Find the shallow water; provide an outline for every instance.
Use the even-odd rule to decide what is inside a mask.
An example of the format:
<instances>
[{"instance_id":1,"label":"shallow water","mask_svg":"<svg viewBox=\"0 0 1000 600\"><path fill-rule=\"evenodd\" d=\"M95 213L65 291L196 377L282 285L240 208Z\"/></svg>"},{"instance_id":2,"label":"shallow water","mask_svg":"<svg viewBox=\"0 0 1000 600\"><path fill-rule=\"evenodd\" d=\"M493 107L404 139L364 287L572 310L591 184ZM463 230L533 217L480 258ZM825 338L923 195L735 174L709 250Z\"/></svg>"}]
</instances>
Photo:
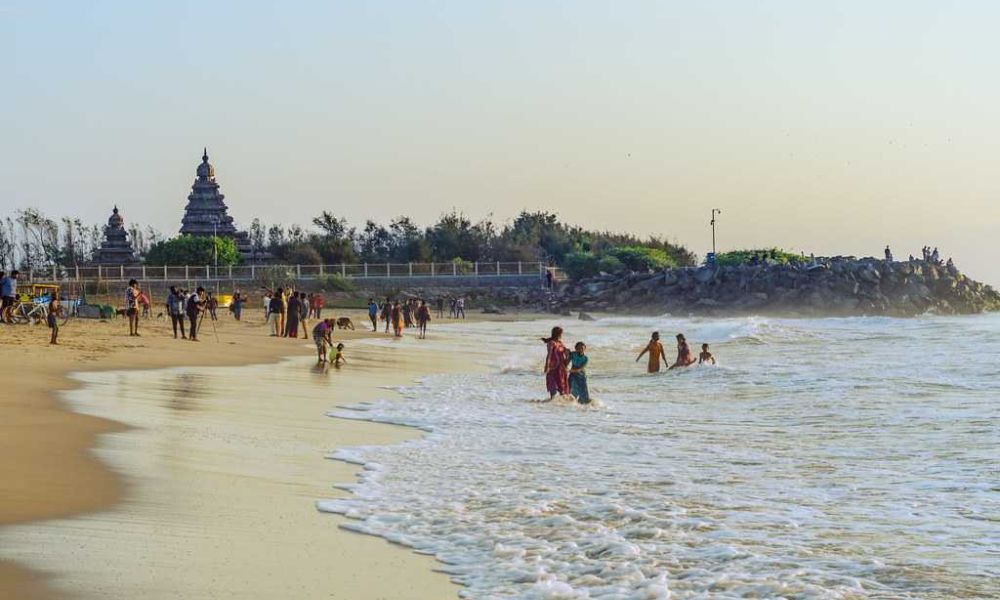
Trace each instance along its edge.
<instances>
[{"instance_id":1,"label":"shallow water","mask_svg":"<svg viewBox=\"0 0 1000 600\"><path fill-rule=\"evenodd\" d=\"M544 352L539 339L555 322L456 325L436 343L464 351L489 368L486 374L435 376L402 390L406 400L371 403L332 414L421 427L429 433L422 439L390 447L347 448L332 456L366 466L353 498L319 502L320 509L355 517L352 527L438 556L469 598L1000 598L1000 315L957 318L931 317L907 320L872 318L798 320L738 319L611 318L592 323L565 320L566 342L588 342L590 388L600 404L593 408L533 402L546 396L540 370ZM650 376L633 359L653 329L661 330L669 353L674 332L684 332L693 345L709 341L720 365Z\"/></svg>"}]
</instances>

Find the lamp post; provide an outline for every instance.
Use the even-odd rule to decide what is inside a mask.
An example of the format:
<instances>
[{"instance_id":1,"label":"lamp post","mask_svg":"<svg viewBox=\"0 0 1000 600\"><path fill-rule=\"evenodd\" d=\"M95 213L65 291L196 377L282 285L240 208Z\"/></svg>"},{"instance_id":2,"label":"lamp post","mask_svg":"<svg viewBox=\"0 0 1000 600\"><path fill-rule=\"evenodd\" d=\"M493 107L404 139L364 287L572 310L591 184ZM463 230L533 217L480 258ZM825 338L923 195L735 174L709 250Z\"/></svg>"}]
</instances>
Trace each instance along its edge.
<instances>
[{"instance_id":1,"label":"lamp post","mask_svg":"<svg viewBox=\"0 0 1000 600\"><path fill-rule=\"evenodd\" d=\"M716 215L721 213L721 209L713 208L711 211L711 219L710 223L712 230L712 254L715 255L716 253Z\"/></svg>"}]
</instances>

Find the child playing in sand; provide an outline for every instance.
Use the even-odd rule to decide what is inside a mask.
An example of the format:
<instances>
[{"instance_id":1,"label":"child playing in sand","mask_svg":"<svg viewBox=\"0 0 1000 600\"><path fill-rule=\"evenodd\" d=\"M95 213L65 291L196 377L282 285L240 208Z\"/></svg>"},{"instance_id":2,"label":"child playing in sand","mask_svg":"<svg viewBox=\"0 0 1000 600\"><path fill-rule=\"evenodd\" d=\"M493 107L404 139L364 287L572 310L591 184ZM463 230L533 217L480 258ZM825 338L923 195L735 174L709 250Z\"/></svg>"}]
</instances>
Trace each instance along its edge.
<instances>
[{"instance_id":1,"label":"child playing in sand","mask_svg":"<svg viewBox=\"0 0 1000 600\"><path fill-rule=\"evenodd\" d=\"M586 367L589 359L586 355L586 345L582 342L577 342L574 348L574 352L570 353L570 369L568 378L570 389L570 395L574 396L580 404L589 404L591 400L589 396L589 390L587 382Z\"/></svg>"},{"instance_id":2,"label":"child playing in sand","mask_svg":"<svg viewBox=\"0 0 1000 600\"><path fill-rule=\"evenodd\" d=\"M327 361L327 345L333 345L330 338L334 320L330 318L320 320L313 329L312 336L317 349L319 363L323 363Z\"/></svg>"},{"instance_id":3,"label":"child playing in sand","mask_svg":"<svg viewBox=\"0 0 1000 600\"><path fill-rule=\"evenodd\" d=\"M703 342L702 347L702 351L699 356L698 364L709 363L715 366L716 362L714 357L709 350L709 344Z\"/></svg>"},{"instance_id":4,"label":"child playing in sand","mask_svg":"<svg viewBox=\"0 0 1000 600\"><path fill-rule=\"evenodd\" d=\"M656 331L652 333L651 338L647 345L637 358L635 362L639 362L642 357L648 353L649 356L647 370L648 373L655 373L660 371L660 363L662 358L664 365L668 364L665 357L664 349L660 341L660 334Z\"/></svg>"},{"instance_id":5,"label":"child playing in sand","mask_svg":"<svg viewBox=\"0 0 1000 600\"><path fill-rule=\"evenodd\" d=\"M342 364L346 364L346 359L343 354L345 347L344 343L338 343L336 347L336 352L334 360L334 365L338 367Z\"/></svg>"}]
</instances>

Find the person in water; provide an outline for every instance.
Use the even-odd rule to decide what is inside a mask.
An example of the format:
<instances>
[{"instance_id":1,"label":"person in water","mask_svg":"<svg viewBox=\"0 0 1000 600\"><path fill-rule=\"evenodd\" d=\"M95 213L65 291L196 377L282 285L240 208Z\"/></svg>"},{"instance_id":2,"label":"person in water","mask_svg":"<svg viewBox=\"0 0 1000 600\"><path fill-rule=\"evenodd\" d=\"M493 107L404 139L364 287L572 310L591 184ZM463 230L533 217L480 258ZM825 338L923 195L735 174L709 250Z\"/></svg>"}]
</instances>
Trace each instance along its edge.
<instances>
[{"instance_id":1,"label":"person in water","mask_svg":"<svg viewBox=\"0 0 1000 600\"><path fill-rule=\"evenodd\" d=\"M695 360L692 352L683 334L676 334L678 354L674 364L670 366L669 370L680 367L687 367L695 363Z\"/></svg>"},{"instance_id":2,"label":"person in water","mask_svg":"<svg viewBox=\"0 0 1000 600\"><path fill-rule=\"evenodd\" d=\"M582 342L577 342L575 346L574 352L570 353L570 367L568 379L570 390L570 394L575 397L580 404L589 404L591 400L589 394L586 372L586 367L589 359L586 355L586 345Z\"/></svg>"},{"instance_id":3,"label":"person in water","mask_svg":"<svg viewBox=\"0 0 1000 600\"><path fill-rule=\"evenodd\" d=\"M547 350L544 372L546 379L546 387L551 400L557 395L565 396L569 394L569 387L567 366L569 362L569 352L561 341L563 329L557 326L552 328L550 338L542 338Z\"/></svg>"},{"instance_id":4,"label":"person in water","mask_svg":"<svg viewBox=\"0 0 1000 600\"><path fill-rule=\"evenodd\" d=\"M347 362L345 358L343 352L346 346L342 343L338 343L336 347L336 353L333 361L335 366L338 367Z\"/></svg>"},{"instance_id":5,"label":"person in water","mask_svg":"<svg viewBox=\"0 0 1000 600\"><path fill-rule=\"evenodd\" d=\"M709 350L709 344L703 342L702 347L702 351L699 356L698 363L700 364L709 363L715 366L716 361L713 355Z\"/></svg>"},{"instance_id":6,"label":"person in water","mask_svg":"<svg viewBox=\"0 0 1000 600\"><path fill-rule=\"evenodd\" d=\"M655 373L660 371L660 364L662 359L664 366L667 366L664 349L660 340L660 336L659 332L653 332L650 340L646 346L636 359L637 362L648 353L648 360L647 373Z\"/></svg>"}]
</instances>

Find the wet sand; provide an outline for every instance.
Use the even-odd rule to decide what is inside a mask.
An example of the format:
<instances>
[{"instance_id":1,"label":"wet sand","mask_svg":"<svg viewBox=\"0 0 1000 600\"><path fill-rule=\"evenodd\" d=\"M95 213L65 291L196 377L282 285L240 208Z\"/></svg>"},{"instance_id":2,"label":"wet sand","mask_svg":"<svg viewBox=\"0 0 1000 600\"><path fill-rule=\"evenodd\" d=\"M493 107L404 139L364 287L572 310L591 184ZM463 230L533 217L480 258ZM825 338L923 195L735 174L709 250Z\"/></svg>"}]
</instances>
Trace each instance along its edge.
<instances>
[{"instance_id":1,"label":"wet sand","mask_svg":"<svg viewBox=\"0 0 1000 600\"><path fill-rule=\"evenodd\" d=\"M167 321L143 321L141 338L128 338L125 321L73 321L63 329L61 347L49 347L45 326L4 327L0 358L0 376L6 383L0 406L0 476L5 481L0 507L0 598L48 598L179 597L455 598L459 589L434 570L435 561L379 540L340 530L338 520L315 511L314 500L336 496L332 483L352 481L357 468L322 458L337 445L393 443L417 434L412 430L322 417L339 400L320 397L282 405L248 394L241 401L204 403L181 418L160 399L139 394L94 407L74 400L70 411L60 392L80 385L67 376L74 372L150 369L190 365L215 366L272 363L286 356L308 357L313 351L310 341L268 338L259 311L251 311L242 324L220 314L218 343L207 324L198 344L171 339ZM349 350L350 368L329 371L339 395L352 402L387 396L378 386L403 384L423 374L457 368L457 359L438 353L397 352L392 345L375 347L359 344ZM359 311L336 311L361 323L363 316ZM361 331L336 336L345 340L369 335ZM65 553L75 543L83 544L76 555Z\"/></svg>"}]
</instances>

